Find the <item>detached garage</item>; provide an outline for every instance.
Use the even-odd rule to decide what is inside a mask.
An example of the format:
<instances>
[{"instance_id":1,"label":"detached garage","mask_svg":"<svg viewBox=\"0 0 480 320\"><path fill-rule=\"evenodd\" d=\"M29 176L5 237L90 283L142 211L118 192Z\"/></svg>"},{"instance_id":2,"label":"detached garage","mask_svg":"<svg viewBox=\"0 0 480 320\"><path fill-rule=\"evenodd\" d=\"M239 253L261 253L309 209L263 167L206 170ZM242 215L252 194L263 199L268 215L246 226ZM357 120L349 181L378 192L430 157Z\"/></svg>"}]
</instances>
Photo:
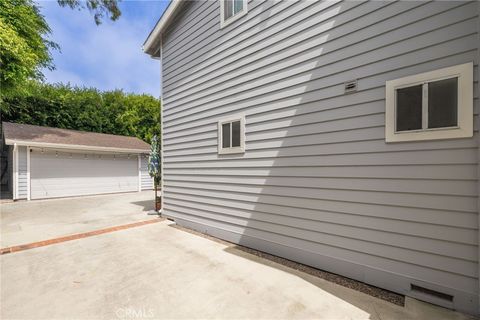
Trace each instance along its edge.
<instances>
[{"instance_id":1,"label":"detached garage","mask_svg":"<svg viewBox=\"0 0 480 320\"><path fill-rule=\"evenodd\" d=\"M13 199L39 199L137 191L153 189L153 180L149 177L147 167L150 145L137 138L56 128L10 123L2 123L3 138L2 143L3 154L2 161L2 189L9 188Z\"/></svg>"}]
</instances>

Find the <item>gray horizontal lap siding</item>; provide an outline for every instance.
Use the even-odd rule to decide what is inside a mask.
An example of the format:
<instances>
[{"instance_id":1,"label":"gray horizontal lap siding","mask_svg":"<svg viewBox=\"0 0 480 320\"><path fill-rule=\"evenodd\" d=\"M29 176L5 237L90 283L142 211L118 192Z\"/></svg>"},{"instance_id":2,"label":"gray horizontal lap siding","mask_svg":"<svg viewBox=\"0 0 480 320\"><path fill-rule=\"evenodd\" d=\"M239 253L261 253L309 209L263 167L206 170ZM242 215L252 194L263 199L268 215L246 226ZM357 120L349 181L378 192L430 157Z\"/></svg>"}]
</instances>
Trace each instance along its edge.
<instances>
[{"instance_id":1,"label":"gray horizontal lap siding","mask_svg":"<svg viewBox=\"0 0 480 320\"><path fill-rule=\"evenodd\" d=\"M19 199L26 199L27 197L28 190L26 189L28 188L27 184L27 147L19 146L18 149L18 181L17 186L18 190L17 197Z\"/></svg>"},{"instance_id":2,"label":"gray horizontal lap siding","mask_svg":"<svg viewBox=\"0 0 480 320\"><path fill-rule=\"evenodd\" d=\"M234 241L411 295L408 279L413 283L453 295L456 308L477 312L478 296L478 110L478 4L474 2L297 2L249 1L249 14L221 30L218 1L190 2L168 28L163 40L163 93L164 212L184 224ZM474 138L468 139L385 144L385 81L474 60ZM217 155L217 120L240 111L246 115L246 152L242 155ZM358 92L346 96L343 91L343 82L358 79Z\"/></svg>"}]
</instances>

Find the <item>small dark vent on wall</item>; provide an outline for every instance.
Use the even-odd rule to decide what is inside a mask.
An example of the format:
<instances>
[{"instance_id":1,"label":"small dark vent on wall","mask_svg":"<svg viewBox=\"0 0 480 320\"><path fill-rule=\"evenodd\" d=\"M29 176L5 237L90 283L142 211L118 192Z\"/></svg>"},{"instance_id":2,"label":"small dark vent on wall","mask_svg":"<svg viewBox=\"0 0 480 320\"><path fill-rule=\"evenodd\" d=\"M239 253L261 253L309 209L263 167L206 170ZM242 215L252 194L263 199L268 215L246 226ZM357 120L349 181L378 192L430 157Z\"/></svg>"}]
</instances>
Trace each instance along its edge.
<instances>
[{"instance_id":1,"label":"small dark vent on wall","mask_svg":"<svg viewBox=\"0 0 480 320\"><path fill-rule=\"evenodd\" d=\"M344 83L344 89L346 94L348 93L352 93L357 91L357 80L352 80Z\"/></svg>"},{"instance_id":2,"label":"small dark vent on wall","mask_svg":"<svg viewBox=\"0 0 480 320\"><path fill-rule=\"evenodd\" d=\"M440 292L426 288L412 284L411 285L411 290L414 291L425 294L441 299L451 302L453 302L453 296L451 295Z\"/></svg>"}]
</instances>

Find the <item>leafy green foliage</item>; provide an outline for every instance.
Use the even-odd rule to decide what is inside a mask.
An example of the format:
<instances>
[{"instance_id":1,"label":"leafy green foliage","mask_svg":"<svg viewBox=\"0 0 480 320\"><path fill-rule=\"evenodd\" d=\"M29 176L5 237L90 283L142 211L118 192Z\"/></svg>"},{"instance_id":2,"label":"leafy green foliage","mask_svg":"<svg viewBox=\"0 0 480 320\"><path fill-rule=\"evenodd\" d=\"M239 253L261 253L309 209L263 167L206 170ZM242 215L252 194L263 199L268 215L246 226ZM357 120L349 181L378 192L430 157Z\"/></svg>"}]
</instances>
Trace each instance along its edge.
<instances>
[{"instance_id":1,"label":"leafy green foliage","mask_svg":"<svg viewBox=\"0 0 480 320\"><path fill-rule=\"evenodd\" d=\"M121 12L118 6L118 0L57 0L61 7L69 6L72 9L82 9L87 8L92 14L93 12L95 22L97 25L101 24L103 17L109 17L113 21L117 20L121 16Z\"/></svg>"},{"instance_id":2,"label":"leafy green foliage","mask_svg":"<svg viewBox=\"0 0 480 320\"><path fill-rule=\"evenodd\" d=\"M60 84L46 84L28 80L24 91L6 97L0 103L1 109L5 110L2 115L2 120L12 122L96 132L122 135L135 136L149 143L154 135L160 133L160 103L159 99L146 95L127 94L120 90L103 92L93 88L83 88Z\"/></svg>"},{"instance_id":3,"label":"leafy green foliage","mask_svg":"<svg viewBox=\"0 0 480 320\"><path fill-rule=\"evenodd\" d=\"M160 148L160 144L159 140L156 135L154 135L151 140L151 150L149 155L148 164L148 172L150 176L154 179L154 184L155 188L159 185L161 177L161 169L160 162L161 164Z\"/></svg>"},{"instance_id":4,"label":"leafy green foliage","mask_svg":"<svg viewBox=\"0 0 480 320\"><path fill-rule=\"evenodd\" d=\"M0 90L0 98L16 90L21 90L24 82L28 79L42 79L41 68L53 69L52 59L50 49L58 49L58 45L53 42L49 41L47 37L51 31L47 23L32 0L0 0Z\"/></svg>"},{"instance_id":5,"label":"leafy green foliage","mask_svg":"<svg viewBox=\"0 0 480 320\"><path fill-rule=\"evenodd\" d=\"M30 79L43 80L43 75L41 70L45 68L52 70L54 66L52 61L51 50L59 49L58 45L48 39L51 30L34 0L0 0L0 100L5 96L17 91L22 91L24 82ZM122 15L117 3L121 0L57 0L60 6L75 9L87 9L93 14L96 25L101 24L103 18L108 17L114 22Z\"/></svg>"},{"instance_id":6,"label":"leafy green foliage","mask_svg":"<svg viewBox=\"0 0 480 320\"><path fill-rule=\"evenodd\" d=\"M154 135L159 133L160 101L149 95L126 94L121 91L101 92L95 89L74 87L60 84L50 85L34 81L43 79L42 68L53 69L51 50L59 49L58 45L48 39L51 30L33 0L0 0L0 111L4 121L115 134L135 136L149 142ZM86 8L93 14L97 26L105 16L115 21L122 15L118 7L118 0L57 0L60 5L80 10Z\"/></svg>"}]
</instances>

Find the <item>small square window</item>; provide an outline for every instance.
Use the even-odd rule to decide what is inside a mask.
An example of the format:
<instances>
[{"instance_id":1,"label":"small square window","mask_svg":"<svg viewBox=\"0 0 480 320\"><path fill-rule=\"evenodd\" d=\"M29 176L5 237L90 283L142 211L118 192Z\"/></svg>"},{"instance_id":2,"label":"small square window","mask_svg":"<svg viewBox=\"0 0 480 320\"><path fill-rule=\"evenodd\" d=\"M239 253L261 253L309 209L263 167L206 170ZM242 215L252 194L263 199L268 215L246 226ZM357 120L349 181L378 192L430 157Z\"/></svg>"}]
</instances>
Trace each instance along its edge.
<instances>
[{"instance_id":1,"label":"small square window","mask_svg":"<svg viewBox=\"0 0 480 320\"><path fill-rule=\"evenodd\" d=\"M426 140L473 137L473 63L466 64L450 67L386 82L386 120L385 133L387 142Z\"/></svg>"},{"instance_id":2,"label":"small square window","mask_svg":"<svg viewBox=\"0 0 480 320\"><path fill-rule=\"evenodd\" d=\"M218 136L219 138L219 146L218 150L219 154L243 153L245 149L244 136L244 116L220 121L218 126L219 130Z\"/></svg>"},{"instance_id":3,"label":"small square window","mask_svg":"<svg viewBox=\"0 0 480 320\"><path fill-rule=\"evenodd\" d=\"M220 0L221 18L221 28L236 20L242 16L247 13L247 0Z\"/></svg>"}]
</instances>

